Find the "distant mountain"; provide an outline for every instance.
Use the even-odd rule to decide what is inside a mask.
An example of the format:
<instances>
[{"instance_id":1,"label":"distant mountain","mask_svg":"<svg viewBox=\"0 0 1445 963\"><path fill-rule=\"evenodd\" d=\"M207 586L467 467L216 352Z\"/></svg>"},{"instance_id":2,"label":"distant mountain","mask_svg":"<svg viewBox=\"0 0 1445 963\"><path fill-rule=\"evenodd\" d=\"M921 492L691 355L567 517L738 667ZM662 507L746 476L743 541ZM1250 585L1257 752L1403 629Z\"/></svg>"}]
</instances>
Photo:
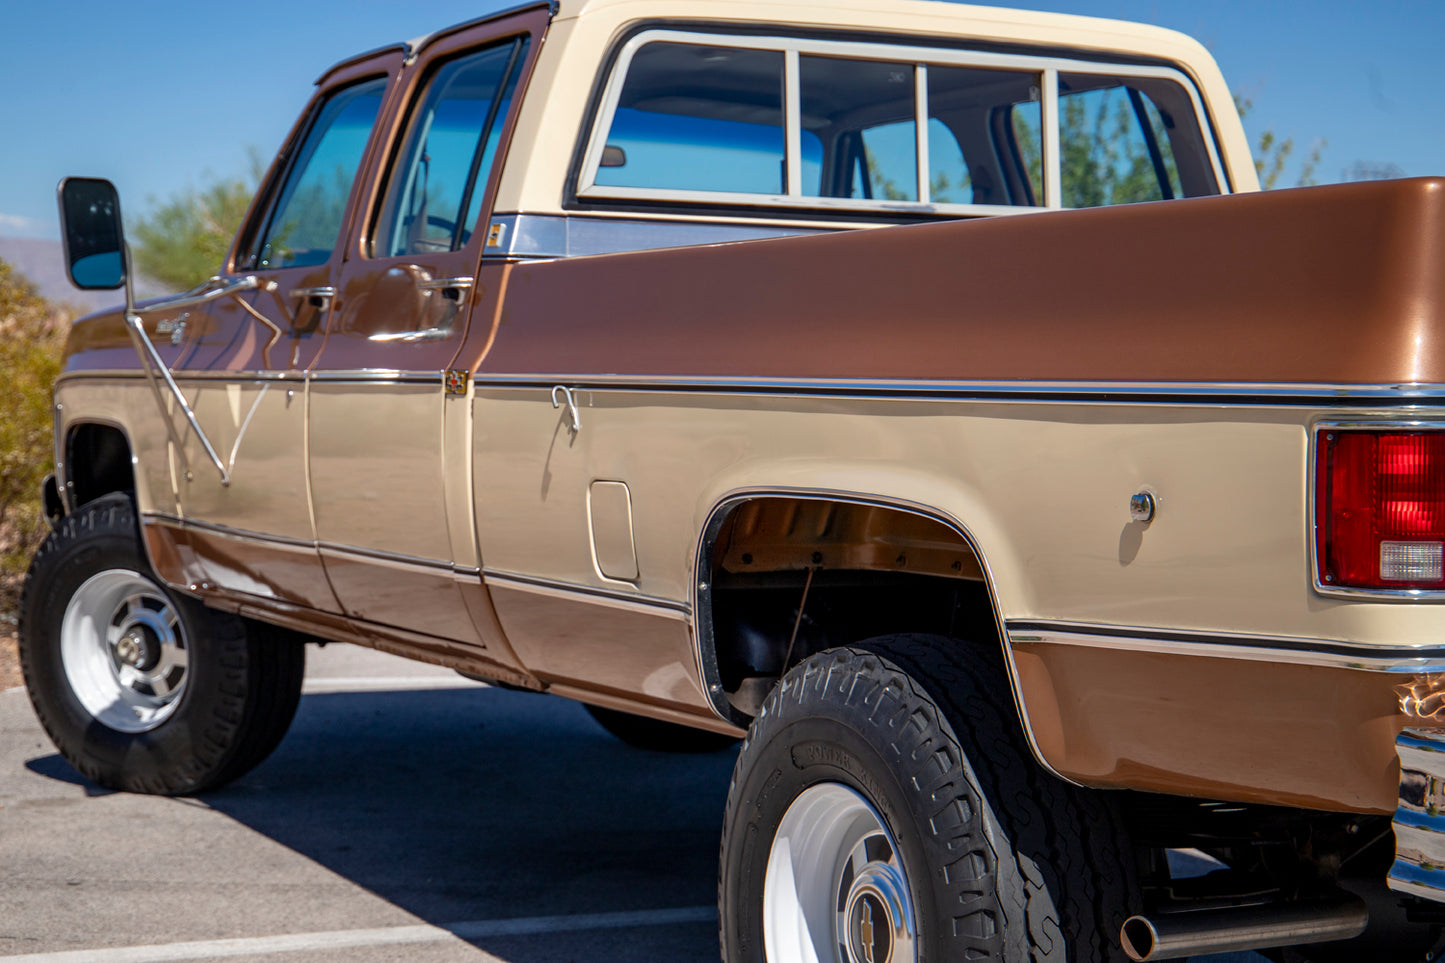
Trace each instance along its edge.
<instances>
[{"instance_id":1,"label":"distant mountain","mask_svg":"<svg viewBox=\"0 0 1445 963\"><path fill-rule=\"evenodd\" d=\"M57 240L0 237L0 260L6 261L27 277L45 298L53 302L68 305L74 309L76 316L123 303L124 291L82 291L71 285L66 273L62 244ZM137 285L136 298L150 297L168 292L145 279L141 279Z\"/></svg>"}]
</instances>

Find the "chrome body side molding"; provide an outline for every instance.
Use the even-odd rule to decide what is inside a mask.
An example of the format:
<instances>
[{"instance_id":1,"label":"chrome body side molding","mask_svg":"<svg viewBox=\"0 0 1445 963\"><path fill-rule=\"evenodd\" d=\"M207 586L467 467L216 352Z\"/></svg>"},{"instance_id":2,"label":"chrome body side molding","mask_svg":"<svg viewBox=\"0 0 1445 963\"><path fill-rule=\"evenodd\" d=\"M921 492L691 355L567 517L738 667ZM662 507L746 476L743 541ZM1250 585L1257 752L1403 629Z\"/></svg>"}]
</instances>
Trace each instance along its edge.
<instances>
[{"instance_id":1,"label":"chrome body side molding","mask_svg":"<svg viewBox=\"0 0 1445 963\"><path fill-rule=\"evenodd\" d=\"M599 605L606 607L686 622L691 620L692 608L685 603L655 597L557 581L487 568L482 569L482 578L487 585L548 597Z\"/></svg>"},{"instance_id":2,"label":"chrome body side molding","mask_svg":"<svg viewBox=\"0 0 1445 963\"><path fill-rule=\"evenodd\" d=\"M1406 409L1390 408L1391 415L1416 417L1439 414L1421 410L1427 407L1445 407L1445 383L1373 384L1194 382L1032 381L802 378L798 379L638 374L634 375L568 372L494 373L479 371L472 379L481 387L547 388L565 382L575 389L656 390L785 395L802 394L835 397L888 396L950 400L1058 403L1233 407L1329 407L1412 406Z\"/></svg>"},{"instance_id":3,"label":"chrome body side molding","mask_svg":"<svg viewBox=\"0 0 1445 963\"><path fill-rule=\"evenodd\" d=\"M1445 672L1445 645L1411 646L1381 646L1333 640L1187 632L1158 629L1061 622L1013 620L1005 625L1009 645L1038 644L1083 646L1133 652L1305 665L1405 675Z\"/></svg>"}]
</instances>

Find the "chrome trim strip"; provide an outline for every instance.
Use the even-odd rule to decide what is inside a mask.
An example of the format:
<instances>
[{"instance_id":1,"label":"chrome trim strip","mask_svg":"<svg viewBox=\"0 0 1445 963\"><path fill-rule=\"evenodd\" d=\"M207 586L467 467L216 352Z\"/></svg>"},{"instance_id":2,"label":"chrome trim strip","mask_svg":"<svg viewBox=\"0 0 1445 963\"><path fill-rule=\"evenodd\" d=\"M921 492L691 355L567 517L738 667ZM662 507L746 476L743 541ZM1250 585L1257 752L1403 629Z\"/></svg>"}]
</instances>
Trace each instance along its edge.
<instances>
[{"instance_id":1,"label":"chrome trim strip","mask_svg":"<svg viewBox=\"0 0 1445 963\"><path fill-rule=\"evenodd\" d=\"M549 388L563 382L580 389L715 391L783 394L932 396L957 399L1075 401L1091 403L1208 404L1211 398L1235 404L1278 406L1326 406L1344 404L1366 406L1371 402L1412 405L1412 414L1426 414L1415 408L1445 404L1445 383L1353 384L1221 382L1160 382L837 379L740 378L723 376L580 373L494 373L474 372L472 380L480 388ZM442 371L402 371L389 368L326 371L182 371L179 380L268 381L327 381L430 382L443 378ZM135 379L143 376L137 369L107 369L63 372L56 384L75 379ZM1384 416L1362 415L1360 421L1337 421L1333 424L1364 426Z\"/></svg>"},{"instance_id":2,"label":"chrome trim strip","mask_svg":"<svg viewBox=\"0 0 1445 963\"><path fill-rule=\"evenodd\" d=\"M1260 636L1047 621L1009 620L1006 627L1009 644L1042 644L1096 647L1122 651L1316 666L1395 674L1445 673L1445 645L1397 646L1387 647L1335 640Z\"/></svg>"},{"instance_id":3,"label":"chrome trim strip","mask_svg":"<svg viewBox=\"0 0 1445 963\"><path fill-rule=\"evenodd\" d=\"M555 259L781 237L835 233L845 228L834 226L812 228L793 226L637 218L621 218L542 214L508 214L492 216L487 238L497 237L496 244L489 241L484 250L484 256L520 259Z\"/></svg>"},{"instance_id":4,"label":"chrome trim strip","mask_svg":"<svg viewBox=\"0 0 1445 963\"><path fill-rule=\"evenodd\" d=\"M310 540L238 529L224 525L191 519L164 512L142 512L142 521L160 523L185 530L189 529L234 539L273 544L312 551L316 551L316 543Z\"/></svg>"},{"instance_id":5,"label":"chrome trim strip","mask_svg":"<svg viewBox=\"0 0 1445 963\"><path fill-rule=\"evenodd\" d=\"M1306 522L1308 533L1310 578L1315 592L1323 596L1389 602L1407 602L1436 601L1445 599L1445 589L1375 588L1341 587L1321 582L1319 575L1317 509L1317 467L1319 436L1322 431L1359 429L1372 430L1445 430L1445 421L1424 421L1413 419L1367 416L1356 419L1335 419L1317 422L1311 427L1310 442L1307 453L1307 507Z\"/></svg>"},{"instance_id":6,"label":"chrome trim strip","mask_svg":"<svg viewBox=\"0 0 1445 963\"><path fill-rule=\"evenodd\" d=\"M492 569L484 567L481 572L484 582L489 585L548 597L588 603L653 616L664 617L681 621L691 621L692 609L686 603L655 597L624 593L606 589Z\"/></svg>"},{"instance_id":7,"label":"chrome trim strip","mask_svg":"<svg viewBox=\"0 0 1445 963\"><path fill-rule=\"evenodd\" d=\"M433 384L439 387L444 386L444 372L440 370L430 371L405 371L390 369L338 369L334 370L317 370L309 373L309 380L320 383L352 382L357 383L410 383Z\"/></svg>"},{"instance_id":8,"label":"chrome trim strip","mask_svg":"<svg viewBox=\"0 0 1445 963\"><path fill-rule=\"evenodd\" d=\"M1445 902L1445 837L1445 760L1445 728L1408 727L1398 733L1395 743L1400 769L1397 809L1392 821L1395 838L1395 860L1388 873L1387 884L1391 890L1437 902Z\"/></svg>"},{"instance_id":9,"label":"chrome trim strip","mask_svg":"<svg viewBox=\"0 0 1445 963\"><path fill-rule=\"evenodd\" d=\"M326 382L408 383L443 384L444 371L406 371L391 369L347 369L307 371L250 369L241 371L193 370L180 369L177 375L178 383L206 381L222 381L227 383L270 382L286 381L299 383L307 381ZM72 380L142 379L143 373L136 369L105 369L66 372L59 376L56 383Z\"/></svg>"},{"instance_id":10,"label":"chrome trim strip","mask_svg":"<svg viewBox=\"0 0 1445 963\"><path fill-rule=\"evenodd\" d=\"M316 541L315 546L320 553L356 560L385 563L392 566L426 570L430 572L443 572L451 574L463 574L453 562L445 560L427 558L392 552L385 550L325 541Z\"/></svg>"},{"instance_id":11,"label":"chrome trim strip","mask_svg":"<svg viewBox=\"0 0 1445 963\"><path fill-rule=\"evenodd\" d=\"M180 369L177 378L180 383L211 381L220 381L230 384L292 382L300 384L305 382L307 374L301 370L276 370L254 369L239 371L209 370L194 370Z\"/></svg>"},{"instance_id":12,"label":"chrome trim strip","mask_svg":"<svg viewBox=\"0 0 1445 963\"><path fill-rule=\"evenodd\" d=\"M481 578L481 570L473 566L457 565L449 561L430 559L381 550L324 541L316 541L238 529L229 526L186 518L163 512L147 512L142 515L143 521L163 524L178 528L194 530L227 538L275 545L317 553L327 552L333 555L449 574L461 579Z\"/></svg>"},{"instance_id":13,"label":"chrome trim strip","mask_svg":"<svg viewBox=\"0 0 1445 963\"><path fill-rule=\"evenodd\" d=\"M785 394L926 396L988 400L1028 399L1098 403L1207 404L1212 399L1225 399L1234 404L1297 405L1320 406L1343 403L1366 404L1373 401L1445 405L1445 383L1367 384L1212 382L1113 382L1097 381L837 379L742 378L725 376L580 373L495 373L484 371L473 374L473 381L480 387L548 388L561 382L584 389L728 391Z\"/></svg>"},{"instance_id":14,"label":"chrome trim strip","mask_svg":"<svg viewBox=\"0 0 1445 963\"><path fill-rule=\"evenodd\" d=\"M716 654L711 621L711 585L706 579L711 570L711 546L723 522L733 509L745 502L763 497L780 497L835 501L900 510L934 520L956 531L979 561L993 614L1013 698L1023 732L1036 762L1046 771L1065 782L1081 785L1057 771L1046 759L1037 741L1023 696L1015 660L1002 617L992 573L987 558L969 529L957 518L932 507L900 499L889 499L833 490L776 488L737 489L728 493L715 504L699 534L694 559L694 606L695 618L694 651L700 678L706 687L709 701L719 718L746 728L750 720L735 711L728 702L716 671Z\"/></svg>"}]
</instances>

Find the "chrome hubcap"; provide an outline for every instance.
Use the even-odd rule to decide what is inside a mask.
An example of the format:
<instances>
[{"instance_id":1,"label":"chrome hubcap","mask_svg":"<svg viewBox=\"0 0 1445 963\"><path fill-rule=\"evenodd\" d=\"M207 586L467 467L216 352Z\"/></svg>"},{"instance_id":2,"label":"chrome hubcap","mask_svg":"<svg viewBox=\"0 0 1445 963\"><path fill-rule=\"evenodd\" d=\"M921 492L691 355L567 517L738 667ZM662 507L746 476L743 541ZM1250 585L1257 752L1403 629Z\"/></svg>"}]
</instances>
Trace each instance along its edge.
<instances>
[{"instance_id":1,"label":"chrome hubcap","mask_svg":"<svg viewBox=\"0 0 1445 963\"><path fill-rule=\"evenodd\" d=\"M110 570L94 576L81 585L68 604L62 620L60 646L62 663L69 685L82 706L102 724L119 731L137 733L155 728L173 713L185 687L188 674L188 648L179 615L169 597L149 578L130 570Z\"/></svg>"},{"instance_id":2,"label":"chrome hubcap","mask_svg":"<svg viewBox=\"0 0 1445 963\"><path fill-rule=\"evenodd\" d=\"M829 783L811 787L794 800L784 815L770 851L764 884L763 921L765 955L771 963L909 963L916 960L916 927L910 893L895 841L875 810L860 794L845 786Z\"/></svg>"}]
</instances>

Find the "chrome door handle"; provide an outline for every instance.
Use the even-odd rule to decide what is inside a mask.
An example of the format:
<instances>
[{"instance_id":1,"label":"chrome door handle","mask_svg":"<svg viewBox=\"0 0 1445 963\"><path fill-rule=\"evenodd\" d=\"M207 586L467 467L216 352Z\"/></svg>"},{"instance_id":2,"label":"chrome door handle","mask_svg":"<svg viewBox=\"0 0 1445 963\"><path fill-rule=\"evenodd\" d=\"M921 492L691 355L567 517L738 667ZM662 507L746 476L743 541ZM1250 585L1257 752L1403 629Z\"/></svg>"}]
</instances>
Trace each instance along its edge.
<instances>
[{"instance_id":1,"label":"chrome door handle","mask_svg":"<svg viewBox=\"0 0 1445 963\"><path fill-rule=\"evenodd\" d=\"M333 299L336 295L336 288L332 286L317 286L313 287L303 287L292 289L289 293L292 298L310 299L313 307L322 307L325 300Z\"/></svg>"},{"instance_id":2,"label":"chrome door handle","mask_svg":"<svg viewBox=\"0 0 1445 963\"><path fill-rule=\"evenodd\" d=\"M326 305L335 299L337 292L335 286L298 287L291 290L288 295L299 302L291 319L291 324L294 331L301 334L310 334L319 327ZM309 324L304 326L299 323L306 305L317 309Z\"/></svg>"},{"instance_id":3,"label":"chrome door handle","mask_svg":"<svg viewBox=\"0 0 1445 963\"><path fill-rule=\"evenodd\" d=\"M472 277L458 277L427 279L418 281L418 288L424 291L441 291L443 296L451 300L461 301L465 292L470 291L476 280Z\"/></svg>"}]
</instances>

